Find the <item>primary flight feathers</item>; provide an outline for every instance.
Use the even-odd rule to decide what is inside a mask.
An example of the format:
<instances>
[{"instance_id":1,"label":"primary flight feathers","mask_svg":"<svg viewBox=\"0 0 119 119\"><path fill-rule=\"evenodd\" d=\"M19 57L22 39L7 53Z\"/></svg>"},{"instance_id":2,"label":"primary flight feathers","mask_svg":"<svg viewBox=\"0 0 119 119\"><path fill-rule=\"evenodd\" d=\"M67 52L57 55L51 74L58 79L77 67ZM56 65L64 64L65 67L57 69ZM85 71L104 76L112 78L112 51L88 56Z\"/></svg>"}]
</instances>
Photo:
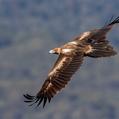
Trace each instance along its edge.
<instances>
[{"instance_id":1,"label":"primary flight feathers","mask_svg":"<svg viewBox=\"0 0 119 119\"><path fill-rule=\"evenodd\" d=\"M75 73L81 65L83 61L84 57L91 57L95 58L106 57L112 56L117 54L116 52L106 39L106 35L109 30L111 29L114 24L119 23L119 17L118 17L105 26L100 29L97 29L90 31L82 33L81 35L77 37L72 41L58 48L55 48L49 51L49 53L51 53L59 55L59 56L56 62L51 70L48 75L47 78L41 88L39 92L34 96L28 95L30 94L25 94L24 96L27 100L24 102L31 103L30 105L37 103L37 107L38 106L42 103L43 103L43 108L48 100L50 102L53 97L63 88L64 88L71 79L72 75L75 74Z\"/></svg>"}]
</instances>

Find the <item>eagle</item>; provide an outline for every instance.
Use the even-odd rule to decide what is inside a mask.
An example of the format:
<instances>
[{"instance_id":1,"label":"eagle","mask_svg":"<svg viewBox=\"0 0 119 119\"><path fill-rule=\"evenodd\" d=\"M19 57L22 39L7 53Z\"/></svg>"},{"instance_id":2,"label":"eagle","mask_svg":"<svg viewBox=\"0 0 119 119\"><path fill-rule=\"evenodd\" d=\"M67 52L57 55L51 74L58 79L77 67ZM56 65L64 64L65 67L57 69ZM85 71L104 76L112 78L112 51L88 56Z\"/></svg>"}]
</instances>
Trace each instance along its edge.
<instances>
[{"instance_id":1,"label":"eagle","mask_svg":"<svg viewBox=\"0 0 119 119\"><path fill-rule=\"evenodd\" d=\"M75 38L71 41L65 44L60 47L55 48L49 51L49 53L58 55L58 58L54 65L48 74L48 75L44 83L38 93L34 96L28 95L30 94L25 94L24 96L26 100L23 102L30 103L30 106L36 104L36 106L40 106L41 102L43 104L43 108L45 107L46 103L51 101L51 100L61 89L65 88L65 87L71 79L72 77L79 68L83 62L84 58L89 57L95 58L108 57L116 55L117 53L109 43L110 42L106 39L106 35L111 29L115 24L119 23L119 16L114 19L112 19L105 25L99 29L96 29L85 32Z\"/></svg>"}]
</instances>

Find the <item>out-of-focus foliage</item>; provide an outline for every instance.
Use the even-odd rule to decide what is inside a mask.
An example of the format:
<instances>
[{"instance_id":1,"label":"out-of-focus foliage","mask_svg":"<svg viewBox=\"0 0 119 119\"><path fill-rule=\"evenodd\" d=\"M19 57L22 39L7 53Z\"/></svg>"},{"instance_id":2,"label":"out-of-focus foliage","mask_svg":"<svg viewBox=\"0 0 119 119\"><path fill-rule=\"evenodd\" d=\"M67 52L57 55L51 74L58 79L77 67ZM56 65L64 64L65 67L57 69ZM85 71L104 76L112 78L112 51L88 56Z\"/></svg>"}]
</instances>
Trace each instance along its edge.
<instances>
[{"instance_id":1,"label":"out-of-focus foliage","mask_svg":"<svg viewBox=\"0 0 119 119\"><path fill-rule=\"evenodd\" d=\"M57 58L57 56L48 54L48 50L61 45L83 32L94 28L98 28L104 25L112 15L117 16L119 15L119 0L102 0L98 1L94 0L0 0L0 119L119 119L119 56L108 58L97 59L97 60L89 58L85 60L80 70L73 78L73 79L66 88L53 99L51 103L46 105L45 109L40 108L35 110L33 107L29 107L22 101L24 100L22 94L26 93L30 93L35 95L40 88L42 84L47 76L49 69ZM112 30L108 36L108 38L116 48L119 52L119 25Z\"/></svg>"}]
</instances>

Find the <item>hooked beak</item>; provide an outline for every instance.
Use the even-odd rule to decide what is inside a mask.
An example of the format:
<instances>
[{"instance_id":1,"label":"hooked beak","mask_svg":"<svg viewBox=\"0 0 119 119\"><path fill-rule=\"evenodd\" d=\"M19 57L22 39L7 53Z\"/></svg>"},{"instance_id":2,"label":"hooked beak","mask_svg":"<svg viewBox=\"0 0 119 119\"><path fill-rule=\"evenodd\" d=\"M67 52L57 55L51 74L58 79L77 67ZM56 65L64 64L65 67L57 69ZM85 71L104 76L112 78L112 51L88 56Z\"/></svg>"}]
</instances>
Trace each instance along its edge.
<instances>
[{"instance_id":1,"label":"hooked beak","mask_svg":"<svg viewBox=\"0 0 119 119\"><path fill-rule=\"evenodd\" d=\"M54 54L56 52L54 50L50 50L49 52L50 54Z\"/></svg>"}]
</instances>

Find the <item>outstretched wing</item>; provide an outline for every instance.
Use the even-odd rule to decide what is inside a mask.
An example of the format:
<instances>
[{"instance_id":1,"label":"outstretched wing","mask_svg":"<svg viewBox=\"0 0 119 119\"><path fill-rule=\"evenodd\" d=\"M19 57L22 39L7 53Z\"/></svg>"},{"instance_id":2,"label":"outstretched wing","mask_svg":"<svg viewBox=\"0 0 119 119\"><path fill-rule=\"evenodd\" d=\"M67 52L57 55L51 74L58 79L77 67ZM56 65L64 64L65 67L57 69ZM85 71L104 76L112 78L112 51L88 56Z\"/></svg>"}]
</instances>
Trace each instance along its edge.
<instances>
[{"instance_id":1,"label":"outstretched wing","mask_svg":"<svg viewBox=\"0 0 119 119\"><path fill-rule=\"evenodd\" d=\"M117 24L117 23L119 23L119 17L115 18L114 20L110 22L111 22L104 26L101 29L96 29L96 30L92 31L93 34L92 35L92 38L99 40L98 39L103 39L104 41L105 37L106 37L106 35L111 29L113 27L113 25ZM94 32L94 33L93 33Z\"/></svg>"},{"instance_id":2,"label":"outstretched wing","mask_svg":"<svg viewBox=\"0 0 119 119\"><path fill-rule=\"evenodd\" d=\"M77 52L79 53L74 53L71 55L70 56L60 55L58 59L55 64L55 65L49 74L47 79L44 83L41 89L36 96L31 96L27 94L23 96L28 99L24 102L33 102L31 105L35 104L34 103L38 103L37 106L39 106L43 101L43 107L44 107L48 99L49 103L50 101L61 89L65 87L70 80L72 76L77 70L81 64L82 63L84 54L81 52Z\"/></svg>"},{"instance_id":3,"label":"outstretched wing","mask_svg":"<svg viewBox=\"0 0 119 119\"><path fill-rule=\"evenodd\" d=\"M99 29L95 29L88 32L90 32L90 38L88 39L89 41L89 43L94 41L95 43L98 39L98 41L104 41L108 42L106 39L106 34L110 31L113 26L114 25L118 23L119 23L119 16L112 21L106 25ZM80 39L81 35L77 37L72 40L78 43ZM80 45L80 44L79 43L79 45Z\"/></svg>"}]
</instances>

